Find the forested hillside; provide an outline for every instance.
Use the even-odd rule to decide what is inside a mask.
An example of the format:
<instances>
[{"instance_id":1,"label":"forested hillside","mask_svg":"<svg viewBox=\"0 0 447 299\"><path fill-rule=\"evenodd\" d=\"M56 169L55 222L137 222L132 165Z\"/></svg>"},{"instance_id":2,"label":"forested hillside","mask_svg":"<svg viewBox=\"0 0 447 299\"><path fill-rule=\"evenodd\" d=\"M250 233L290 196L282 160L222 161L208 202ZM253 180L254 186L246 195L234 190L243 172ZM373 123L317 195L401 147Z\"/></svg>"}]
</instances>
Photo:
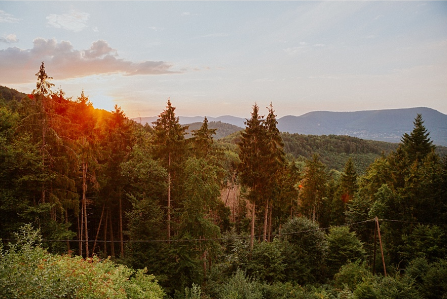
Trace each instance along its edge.
<instances>
[{"instance_id":1,"label":"forested hillside","mask_svg":"<svg viewBox=\"0 0 447 299\"><path fill-rule=\"evenodd\" d=\"M241 128L231 124L220 122L222 121L210 121L207 126L211 129L215 129L214 139L220 139L227 136L239 131L243 129ZM188 126L188 128L186 138L188 138L192 137L192 131L197 130L201 127L202 123L203 122L197 122L186 125Z\"/></svg>"},{"instance_id":2,"label":"forested hillside","mask_svg":"<svg viewBox=\"0 0 447 299\"><path fill-rule=\"evenodd\" d=\"M0 102L0 254L0 298L364 298L445 298L447 294L447 159L437 153L420 114L413 121L413 131L402 135L400 144L375 142L344 136L311 136L280 133L273 105L262 111L255 104L243 131L215 142L216 129L206 120L191 129L191 138L187 138L187 127L180 124L173 104L169 101L152 126L129 120L119 106L112 112L95 109L83 90L76 99L67 99L62 90L55 90L42 62L34 90L19 99L15 96Z\"/></svg>"}]
</instances>

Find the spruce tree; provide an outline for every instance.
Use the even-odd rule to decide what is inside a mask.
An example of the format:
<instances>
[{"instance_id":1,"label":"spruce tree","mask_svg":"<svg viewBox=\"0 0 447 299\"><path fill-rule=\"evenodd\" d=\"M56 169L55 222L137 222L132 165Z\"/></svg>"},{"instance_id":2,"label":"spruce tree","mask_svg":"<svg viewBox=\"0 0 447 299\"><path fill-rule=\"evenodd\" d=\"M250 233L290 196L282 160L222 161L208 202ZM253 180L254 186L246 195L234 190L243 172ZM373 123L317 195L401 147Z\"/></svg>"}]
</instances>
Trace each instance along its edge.
<instances>
[{"instance_id":1,"label":"spruce tree","mask_svg":"<svg viewBox=\"0 0 447 299\"><path fill-rule=\"evenodd\" d=\"M408 155L410 162L418 161L419 162L431 152L435 147L429 137L429 133L423 124L424 122L421 114L418 114L413 123L414 125L413 131L410 134L406 133L403 136L401 140L402 146L404 150Z\"/></svg>"},{"instance_id":2,"label":"spruce tree","mask_svg":"<svg viewBox=\"0 0 447 299\"><path fill-rule=\"evenodd\" d=\"M167 207L167 236L169 240L171 237L171 212L172 214L171 198L172 184L176 182L179 177L181 166L185 159L186 149L186 144L184 136L187 126L182 126L179 122L179 118L175 116L175 107L172 106L170 100L168 100L166 108L159 116L156 122L154 122L154 140L155 156L161 160L162 164L167 170L168 174ZM181 195L179 191L177 195Z\"/></svg>"},{"instance_id":3,"label":"spruce tree","mask_svg":"<svg viewBox=\"0 0 447 299\"><path fill-rule=\"evenodd\" d=\"M345 203L353 199L354 194L357 190L358 189L357 180L357 175L354 164L352 160L352 158L349 158L345 165L344 171L341 178L341 186L340 184L342 198L341 198Z\"/></svg>"},{"instance_id":4,"label":"spruce tree","mask_svg":"<svg viewBox=\"0 0 447 299\"><path fill-rule=\"evenodd\" d=\"M325 170L325 165L321 162L318 154L314 154L312 159L306 161L306 166L304 175L302 183L302 188L299 195L300 201L300 207L303 215L305 215L313 221L318 221L319 212L322 202L324 196L326 192L326 186L327 176Z\"/></svg>"},{"instance_id":5,"label":"spruce tree","mask_svg":"<svg viewBox=\"0 0 447 299\"><path fill-rule=\"evenodd\" d=\"M246 126L245 131L242 132L240 142L238 143L240 160L239 169L239 173L242 184L250 188L249 193L249 198L252 204L251 234L250 243L250 248L253 249L255 223L256 205L261 202L263 193L269 174L265 167L267 158L267 152L266 131L263 117L259 115L259 107L255 104L250 118L245 122Z\"/></svg>"}]
</instances>

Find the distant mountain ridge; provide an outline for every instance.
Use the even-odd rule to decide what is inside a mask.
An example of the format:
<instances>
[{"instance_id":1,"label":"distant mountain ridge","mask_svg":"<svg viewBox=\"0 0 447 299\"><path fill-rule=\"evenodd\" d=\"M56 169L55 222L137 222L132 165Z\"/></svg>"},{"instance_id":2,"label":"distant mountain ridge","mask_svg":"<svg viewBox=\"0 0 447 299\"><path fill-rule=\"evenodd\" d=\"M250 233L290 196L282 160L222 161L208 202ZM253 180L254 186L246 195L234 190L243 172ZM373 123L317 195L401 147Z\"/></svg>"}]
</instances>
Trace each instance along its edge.
<instances>
[{"instance_id":1,"label":"distant mountain ridge","mask_svg":"<svg viewBox=\"0 0 447 299\"><path fill-rule=\"evenodd\" d=\"M341 112L319 111L311 112L298 116L285 116L278 119L278 129L282 132L296 133L308 135L346 135L363 139L392 142L396 143L400 141L403 134L411 132L413 128L413 122L417 114L421 114L423 118L425 126L430 134L429 136L435 145L447 146L447 115L433 109L425 107L416 107L416 108L373 110L350 112ZM245 119L227 115L219 117L207 117L209 121L227 123L241 128L245 127ZM203 121L204 117L199 116L193 117L185 117L179 116L180 124L188 124ZM143 123L151 123L157 119L157 117L134 118L134 120Z\"/></svg>"}]
</instances>

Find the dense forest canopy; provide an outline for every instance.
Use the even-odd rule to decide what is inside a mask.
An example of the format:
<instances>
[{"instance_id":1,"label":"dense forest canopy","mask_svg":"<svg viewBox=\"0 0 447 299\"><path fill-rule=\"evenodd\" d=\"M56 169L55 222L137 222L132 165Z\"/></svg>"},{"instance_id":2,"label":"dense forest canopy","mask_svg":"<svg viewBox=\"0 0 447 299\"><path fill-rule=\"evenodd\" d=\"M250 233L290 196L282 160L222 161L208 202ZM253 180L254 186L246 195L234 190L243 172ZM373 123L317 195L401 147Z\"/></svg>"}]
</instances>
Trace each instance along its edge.
<instances>
[{"instance_id":1,"label":"dense forest canopy","mask_svg":"<svg viewBox=\"0 0 447 299\"><path fill-rule=\"evenodd\" d=\"M83 90L76 99L67 98L61 89L55 90L43 62L37 74L36 89L26 95L1 88L0 116L0 235L2 239L0 267L1 297L47 298L57 288L59 296L101 298L100 290L110 298L347 298L444 298L447 294L447 160L431 142L422 115L415 115L413 132L403 135L399 145L375 142L344 136L314 136L280 133L272 103L264 112L256 103L244 130L216 141L216 129L207 119L191 128L181 125L170 100L152 125L141 125L129 119L118 106L111 112L95 109ZM70 276L65 269L91 267L91 282L80 271ZM31 273L51 273L52 277L43 275L41 287L25 280L35 280ZM87 286L102 285L100 277L108 279L110 288L93 289ZM15 269L24 275L9 275Z\"/></svg>"}]
</instances>

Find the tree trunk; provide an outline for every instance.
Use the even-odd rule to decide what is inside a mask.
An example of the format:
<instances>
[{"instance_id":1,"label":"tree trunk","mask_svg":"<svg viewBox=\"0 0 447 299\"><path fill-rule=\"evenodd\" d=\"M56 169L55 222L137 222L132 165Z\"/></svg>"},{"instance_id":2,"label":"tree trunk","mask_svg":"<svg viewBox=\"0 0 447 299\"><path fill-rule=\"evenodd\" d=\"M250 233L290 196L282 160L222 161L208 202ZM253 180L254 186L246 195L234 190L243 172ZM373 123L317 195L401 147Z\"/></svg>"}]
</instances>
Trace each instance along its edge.
<instances>
[{"instance_id":1,"label":"tree trunk","mask_svg":"<svg viewBox=\"0 0 447 299\"><path fill-rule=\"evenodd\" d=\"M171 208L171 182L170 163L171 165L170 158L170 152L168 155L168 194L167 213L167 229L168 239L170 242L171 232L171 226L170 228L171 220L171 216L170 212Z\"/></svg>"},{"instance_id":2,"label":"tree trunk","mask_svg":"<svg viewBox=\"0 0 447 299\"><path fill-rule=\"evenodd\" d=\"M122 207L122 203L121 192L119 192L119 221L120 239L120 257L123 258L124 258L124 250L123 233L123 220L122 213L123 215Z\"/></svg>"},{"instance_id":3,"label":"tree trunk","mask_svg":"<svg viewBox=\"0 0 447 299\"><path fill-rule=\"evenodd\" d=\"M83 246L82 242L83 236L82 230L83 232L83 210L81 207L81 211L80 215L78 212L77 222L78 226L78 239L79 245L78 243L79 249L79 256L82 256L82 248Z\"/></svg>"},{"instance_id":4,"label":"tree trunk","mask_svg":"<svg viewBox=\"0 0 447 299\"><path fill-rule=\"evenodd\" d=\"M89 255L89 251L88 242L89 241L88 234L88 227L87 222L88 218L87 213L87 201L86 197L87 187L87 169L88 165L85 161L83 164L83 196L82 200L83 206L84 222L85 236L85 248L86 256L88 259Z\"/></svg>"},{"instance_id":5,"label":"tree trunk","mask_svg":"<svg viewBox=\"0 0 447 299\"><path fill-rule=\"evenodd\" d=\"M107 242L108 222L110 210L107 207L106 217L104 227L104 245L103 247L104 255L107 256Z\"/></svg>"},{"instance_id":6,"label":"tree trunk","mask_svg":"<svg viewBox=\"0 0 447 299\"><path fill-rule=\"evenodd\" d=\"M271 241L272 225L272 216L273 204L271 200L270 203L269 211L268 230L268 241L271 242L272 240Z\"/></svg>"},{"instance_id":7,"label":"tree trunk","mask_svg":"<svg viewBox=\"0 0 447 299\"><path fill-rule=\"evenodd\" d=\"M254 202L253 201L252 210L252 216L251 229L250 244L250 248L251 252L253 249L254 241L254 237L255 219L255 209L256 207Z\"/></svg>"},{"instance_id":8,"label":"tree trunk","mask_svg":"<svg viewBox=\"0 0 447 299\"><path fill-rule=\"evenodd\" d=\"M111 214L109 218L110 234L111 250L111 256L114 257L115 257L115 253L114 240L113 230L112 219ZM110 213L110 210L109 211Z\"/></svg>"},{"instance_id":9,"label":"tree trunk","mask_svg":"<svg viewBox=\"0 0 447 299\"><path fill-rule=\"evenodd\" d=\"M92 250L92 254L94 254L97 241L99 234L102 221L104 213L105 205L104 203L103 205L102 211L101 213L100 220L97 231L95 238L94 244Z\"/></svg>"},{"instance_id":10,"label":"tree trunk","mask_svg":"<svg viewBox=\"0 0 447 299\"><path fill-rule=\"evenodd\" d=\"M269 206L269 200L267 197L265 205L264 218L263 236L263 241L267 241L267 230L268 224Z\"/></svg>"},{"instance_id":11,"label":"tree trunk","mask_svg":"<svg viewBox=\"0 0 447 299\"><path fill-rule=\"evenodd\" d=\"M46 131L45 116L43 116L42 123L42 144L41 148L42 160L42 167L43 171L41 172L45 173L45 147L46 143L45 139L46 135ZM45 182L42 182L41 199L42 203L45 203L46 198L45 186ZM45 114L45 109L44 112Z\"/></svg>"},{"instance_id":12,"label":"tree trunk","mask_svg":"<svg viewBox=\"0 0 447 299\"><path fill-rule=\"evenodd\" d=\"M64 212L65 216L65 222L67 225L69 221L68 218L68 212L66 208ZM70 242L71 241L67 240L67 253L71 254L70 253Z\"/></svg>"}]
</instances>

